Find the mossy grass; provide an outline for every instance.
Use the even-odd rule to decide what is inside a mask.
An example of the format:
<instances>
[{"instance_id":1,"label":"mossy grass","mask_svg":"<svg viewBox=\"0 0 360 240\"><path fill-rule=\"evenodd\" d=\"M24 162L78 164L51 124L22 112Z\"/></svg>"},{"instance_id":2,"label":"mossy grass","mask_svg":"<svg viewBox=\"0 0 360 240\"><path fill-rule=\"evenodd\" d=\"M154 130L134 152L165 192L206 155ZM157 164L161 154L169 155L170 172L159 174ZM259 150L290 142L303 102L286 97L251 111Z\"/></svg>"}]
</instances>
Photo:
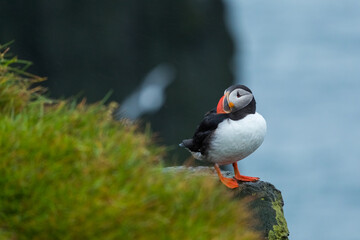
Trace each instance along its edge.
<instances>
[{"instance_id":1,"label":"mossy grass","mask_svg":"<svg viewBox=\"0 0 360 240\"><path fill-rule=\"evenodd\" d=\"M0 223L0 239L237 239L248 240L257 239L257 234L249 230L249 215L240 202L231 200L231 194L215 180L201 176L186 178L184 173L163 173L161 161L165 152L165 148L155 145L150 133L140 131L137 126L127 121L116 121L111 117L116 104L105 105L101 102L96 104L76 103L72 101L50 99L42 95L43 88L30 88L32 84L44 79L24 72L24 62L13 58L7 59L7 48L0 46Z\"/></svg>"},{"instance_id":2,"label":"mossy grass","mask_svg":"<svg viewBox=\"0 0 360 240\"><path fill-rule=\"evenodd\" d=\"M273 225L273 229L269 231L268 238L270 240L288 239L289 233L286 220L284 216L283 209L283 204L282 197L280 192L278 192L277 195L276 199L273 203L272 201L272 206L275 211L276 215L276 220L277 224Z\"/></svg>"}]
</instances>

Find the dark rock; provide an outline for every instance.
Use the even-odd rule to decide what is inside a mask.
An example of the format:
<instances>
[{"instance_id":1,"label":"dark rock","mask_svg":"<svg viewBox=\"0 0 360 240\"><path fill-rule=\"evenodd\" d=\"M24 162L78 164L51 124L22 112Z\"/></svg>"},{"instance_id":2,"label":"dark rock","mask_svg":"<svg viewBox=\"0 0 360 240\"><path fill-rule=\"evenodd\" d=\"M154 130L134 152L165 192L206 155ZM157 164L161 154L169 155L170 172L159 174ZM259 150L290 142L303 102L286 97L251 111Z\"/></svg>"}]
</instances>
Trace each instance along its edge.
<instances>
[{"instance_id":1,"label":"dark rock","mask_svg":"<svg viewBox=\"0 0 360 240\"><path fill-rule=\"evenodd\" d=\"M275 240L288 240L289 232L283 210L284 203L282 197L281 192L268 182L259 181L257 182L241 182L239 188L232 190L235 199L243 199L247 201L254 214L258 221L256 228L262 235L264 239ZM187 167L182 166L178 167L173 167L165 168L165 171L188 171L192 174L201 175L209 175L217 178L215 170L210 167ZM227 177L234 177L233 173L229 171L222 171L223 175Z\"/></svg>"},{"instance_id":2,"label":"dark rock","mask_svg":"<svg viewBox=\"0 0 360 240\"><path fill-rule=\"evenodd\" d=\"M254 210L254 213L257 218L259 222L257 226L258 231L262 232L264 239L288 239L289 233L283 211L283 207L284 203L282 197L281 192L268 182L259 181L257 182L246 182L240 183L240 187L234 190L235 194L235 198L240 199L248 199L249 201L250 208Z\"/></svg>"}]
</instances>

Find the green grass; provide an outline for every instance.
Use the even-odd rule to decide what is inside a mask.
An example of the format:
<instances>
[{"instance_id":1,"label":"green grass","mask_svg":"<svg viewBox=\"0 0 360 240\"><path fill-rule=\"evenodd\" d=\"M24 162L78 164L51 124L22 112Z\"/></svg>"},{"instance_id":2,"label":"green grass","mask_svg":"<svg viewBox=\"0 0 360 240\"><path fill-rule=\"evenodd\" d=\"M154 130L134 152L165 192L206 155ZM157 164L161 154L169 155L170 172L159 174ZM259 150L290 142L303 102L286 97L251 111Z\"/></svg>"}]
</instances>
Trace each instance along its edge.
<instances>
[{"instance_id":1,"label":"green grass","mask_svg":"<svg viewBox=\"0 0 360 240\"><path fill-rule=\"evenodd\" d=\"M61 100L53 100L41 95L42 88L30 88L31 84L42 79L25 72L22 66L26 63L13 58L8 59L4 47L0 47L0 135L0 239L245 239L257 239L257 234L249 230L249 215L241 202L230 200L230 193L217 181L202 177L186 178L185 173L163 173L161 161L166 149L154 144L154 140L148 130L144 133L128 121L113 121L112 116L116 103L106 106L100 103L90 105L83 102L77 103Z\"/></svg>"}]
</instances>

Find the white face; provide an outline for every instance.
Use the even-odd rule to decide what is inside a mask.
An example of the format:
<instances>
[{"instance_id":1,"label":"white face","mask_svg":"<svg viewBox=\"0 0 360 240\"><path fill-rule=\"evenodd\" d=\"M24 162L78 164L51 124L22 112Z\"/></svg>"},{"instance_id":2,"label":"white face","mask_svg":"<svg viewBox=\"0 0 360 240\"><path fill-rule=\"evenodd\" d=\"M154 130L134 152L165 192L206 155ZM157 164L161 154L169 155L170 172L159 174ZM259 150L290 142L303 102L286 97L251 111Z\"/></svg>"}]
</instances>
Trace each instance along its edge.
<instances>
[{"instance_id":1,"label":"white face","mask_svg":"<svg viewBox=\"0 0 360 240\"><path fill-rule=\"evenodd\" d=\"M236 88L238 89L234 89L228 96L228 102L230 105L233 104L233 107L231 107L231 111L233 112L237 110L241 109L245 107L253 100L253 96L252 93L240 88Z\"/></svg>"}]
</instances>

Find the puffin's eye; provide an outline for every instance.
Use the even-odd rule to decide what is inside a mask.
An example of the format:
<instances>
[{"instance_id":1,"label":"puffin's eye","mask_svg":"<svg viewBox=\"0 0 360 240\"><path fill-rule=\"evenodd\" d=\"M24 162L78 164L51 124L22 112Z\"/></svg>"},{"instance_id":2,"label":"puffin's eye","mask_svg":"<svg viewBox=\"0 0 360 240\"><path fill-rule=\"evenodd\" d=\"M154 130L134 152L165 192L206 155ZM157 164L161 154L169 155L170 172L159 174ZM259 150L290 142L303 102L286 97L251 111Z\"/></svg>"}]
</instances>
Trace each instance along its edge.
<instances>
[{"instance_id":1,"label":"puffin's eye","mask_svg":"<svg viewBox=\"0 0 360 240\"><path fill-rule=\"evenodd\" d=\"M237 92L237 98L240 98L241 96L239 92Z\"/></svg>"}]
</instances>

